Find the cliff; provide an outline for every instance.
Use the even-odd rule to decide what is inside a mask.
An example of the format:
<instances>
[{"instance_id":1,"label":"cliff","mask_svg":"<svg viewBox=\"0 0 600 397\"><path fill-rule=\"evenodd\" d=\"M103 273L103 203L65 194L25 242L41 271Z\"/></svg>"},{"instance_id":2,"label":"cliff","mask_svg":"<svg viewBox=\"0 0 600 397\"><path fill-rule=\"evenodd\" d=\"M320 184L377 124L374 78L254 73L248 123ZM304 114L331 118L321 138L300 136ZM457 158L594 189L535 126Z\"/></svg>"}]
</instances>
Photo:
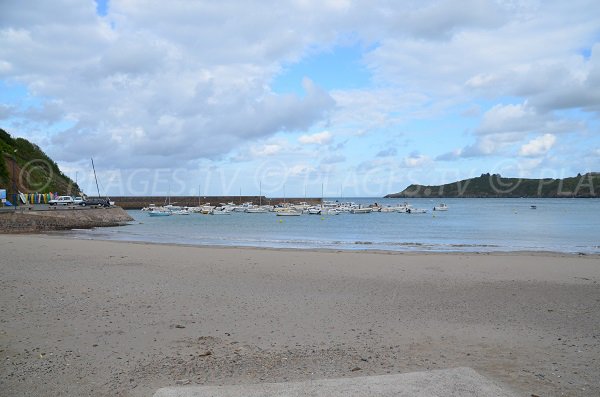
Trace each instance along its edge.
<instances>
[{"instance_id":1,"label":"cliff","mask_svg":"<svg viewBox=\"0 0 600 397\"><path fill-rule=\"evenodd\" d=\"M23 138L13 138L6 130L0 129L0 188L5 188L12 198L14 183L19 191L25 193L35 193L56 192L67 195L77 195L80 190L76 183L62 173L57 164L51 159L35 144Z\"/></svg>"}]
</instances>

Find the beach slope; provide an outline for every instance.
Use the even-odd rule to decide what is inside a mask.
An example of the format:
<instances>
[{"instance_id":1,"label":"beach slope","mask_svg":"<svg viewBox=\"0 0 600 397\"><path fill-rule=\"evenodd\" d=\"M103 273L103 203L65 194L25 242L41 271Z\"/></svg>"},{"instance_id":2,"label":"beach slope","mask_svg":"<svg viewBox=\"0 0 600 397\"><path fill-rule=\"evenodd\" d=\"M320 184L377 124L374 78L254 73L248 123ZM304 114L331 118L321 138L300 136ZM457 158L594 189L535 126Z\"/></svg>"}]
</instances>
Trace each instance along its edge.
<instances>
[{"instance_id":1,"label":"beach slope","mask_svg":"<svg viewBox=\"0 0 600 397\"><path fill-rule=\"evenodd\" d=\"M507 388L524 395L600 395L600 344L600 257L537 253L487 254L438 254L313 251L193 247L79 240L50 236L0 235L0 389L3 395L17 396L40 395L149 396L161 387L181 385L225 385L382 375L467 366Z\"/></svg>"}]
</instances>

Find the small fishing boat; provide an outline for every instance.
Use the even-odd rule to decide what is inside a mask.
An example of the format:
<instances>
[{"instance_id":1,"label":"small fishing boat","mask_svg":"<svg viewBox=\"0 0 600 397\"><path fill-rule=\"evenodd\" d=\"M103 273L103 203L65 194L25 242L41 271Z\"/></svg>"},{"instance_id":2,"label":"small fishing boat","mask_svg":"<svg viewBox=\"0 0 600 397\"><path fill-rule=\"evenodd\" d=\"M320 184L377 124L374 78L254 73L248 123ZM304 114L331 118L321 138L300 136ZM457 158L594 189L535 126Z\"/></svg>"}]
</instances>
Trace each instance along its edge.
<instances>
[{"instance_id":1,"label":"small fishing boat","mask_svg":"<svg viewBox=\"0 0 600 397\"><path fill-rule=\"evenodd\" d=\"M444 203L442 203L438 205L433 207L433 210L436 211L446 211L448 210L448 206Z\"/></svg>"},{"instance_id":2,"label":"small fishing boat","mask_svg":"<svg viewBox=\"0 0 600 397\"><path fill-rule=\"evenodd\" d=\"M294 210L287 210L285 211L278 211L276 212L276 216L300 216L301 214L302 213Z\"/></svg>"},{"instance_id":3,"label":"small fishing boat","mask_svg":"<svg viewBox=\"0 0 600 397\"><path fill-rule=\"evenodd\" d=\"M168 210L160 209L156 209L152 211L148 211L148 215L152 217L166 216L170 216L173 215L173 212Z\"/></svg>"},{"instance_id":4,"label":"small fishing boat","mask_svg":"<svg viewBox=\"0 0 600 397\"><path fill-rule=\"evenodd\" d=\"M352 208L350 211L351 214L365 214L370 213L374 210L370 207L367 207L363 208Z\"/></svg>"},{"instance_id":5,"label":"small fishing boat","mask_svg":"<svg viewBox=\"0 0 600 397\"><path fill-rule=\"evenodd\" d=\"M418 208L408 208L406 212L410 214L422 214L427 213L427 211L426 209Z\"/></svg>"},{"instance_id":6,"label":"small fishing boat","mask_svg":"<svg viewBox=\"0 0 600 397\"><path fill-rule=\"evenodd\" d=\"M213 209L211 213L209 214L214 215L231 215L231 213L232 211L223 207L220 208L222 209L217 208Z\"/></svg>"},{"instance_id":7,"label":"small fishing boat","mask_svg":"<svg viewBox=\"0 0 600 397\"><path fill-rule=\"evenodd\" d=\"M262 207L251 207L253 208L248 208L244 211L247 213L268 213L268 211L266 208Z\"/></svg>"},{"instance_id":8,"label":"small fishing boat","mask_svg":"<svg viewBox=\"0 0 600 397\"><path fill-rule=\"evenodd\" d=\"M213 211L215 207L210 205L210 203L204 204L206 205L201 206L200 213L205 215L207 214L211 214Z\"/></svg>"}]
</instances>

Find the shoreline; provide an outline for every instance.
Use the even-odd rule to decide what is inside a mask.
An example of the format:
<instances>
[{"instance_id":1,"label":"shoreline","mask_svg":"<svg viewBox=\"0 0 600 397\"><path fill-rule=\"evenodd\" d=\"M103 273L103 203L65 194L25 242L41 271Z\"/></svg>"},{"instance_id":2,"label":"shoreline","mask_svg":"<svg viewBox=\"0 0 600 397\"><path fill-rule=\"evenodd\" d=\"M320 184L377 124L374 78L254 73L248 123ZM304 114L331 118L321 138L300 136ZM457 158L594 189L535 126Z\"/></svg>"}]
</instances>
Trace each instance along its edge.
<instances>
[{"instance_id":1,"label":"shoreline","mask_svg":"<svg viewBox=\"0 0 600 397\"><path fill-rule=\"evenodd\" d=\"M88 241L99 241L129 244L141 244L165 246L188 247L223 249L271 250L276 251L325 252L371 253L373 254L406 255L414 254L419 255L482 255L505 256L521 255L542 256L554 256L600 258L600 252L596 253L578 252L567 252L544 250L501 250L479 251L470 251L450 250L446 251L426 250L396 250L357 248L353 249L343 248L323 248L309 247L305 248L295 247L275 247L265 246L243 245L195 244L188 243L162 242L123 239L123 240L103 238L73 236L69 234L79 231L85 231L90 229L72 229L46 232L20 233L18 235L41 236L61 239Z\"/></svg>"},{"instance_id":2,"label":"shoreline","mask_svg":"<svg viewBox=\"0 0 600 397\"><path fill-rule=\"evenodd\" d=\"M0 235L0 360L0 389L13 396L37 395L148 396L161 387L180 384L240 384L379 375L466 366L523 395L599 395L600 347L597 325L600 321L600 264L597 256L508 253L501 254L327 251L256 248L210 247L112 241L70 239L53 235Z\"/></svg>"}]
</instances>

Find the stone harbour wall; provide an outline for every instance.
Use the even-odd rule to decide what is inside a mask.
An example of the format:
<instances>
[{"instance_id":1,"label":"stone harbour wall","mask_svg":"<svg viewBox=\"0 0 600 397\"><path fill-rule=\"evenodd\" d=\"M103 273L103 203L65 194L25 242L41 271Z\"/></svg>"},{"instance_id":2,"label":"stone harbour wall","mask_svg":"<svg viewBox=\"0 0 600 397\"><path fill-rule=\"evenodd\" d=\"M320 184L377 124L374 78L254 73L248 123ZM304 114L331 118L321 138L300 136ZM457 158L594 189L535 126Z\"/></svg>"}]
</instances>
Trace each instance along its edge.
<instances>
[{"instance_id":1,"label":"stone harbour wall","mask_svg":"<svg viewBox=\"0 0 600 397\"><path fill-rule=\"evenodd\" d=\"M45 231L94 228L95 227L119 226L133 220L121 207L112 207L110 208L91 208L37 211L38 210L27 210L5 211L0 211L0 233L32 233Z\"/></svg>"}]
</instances>

